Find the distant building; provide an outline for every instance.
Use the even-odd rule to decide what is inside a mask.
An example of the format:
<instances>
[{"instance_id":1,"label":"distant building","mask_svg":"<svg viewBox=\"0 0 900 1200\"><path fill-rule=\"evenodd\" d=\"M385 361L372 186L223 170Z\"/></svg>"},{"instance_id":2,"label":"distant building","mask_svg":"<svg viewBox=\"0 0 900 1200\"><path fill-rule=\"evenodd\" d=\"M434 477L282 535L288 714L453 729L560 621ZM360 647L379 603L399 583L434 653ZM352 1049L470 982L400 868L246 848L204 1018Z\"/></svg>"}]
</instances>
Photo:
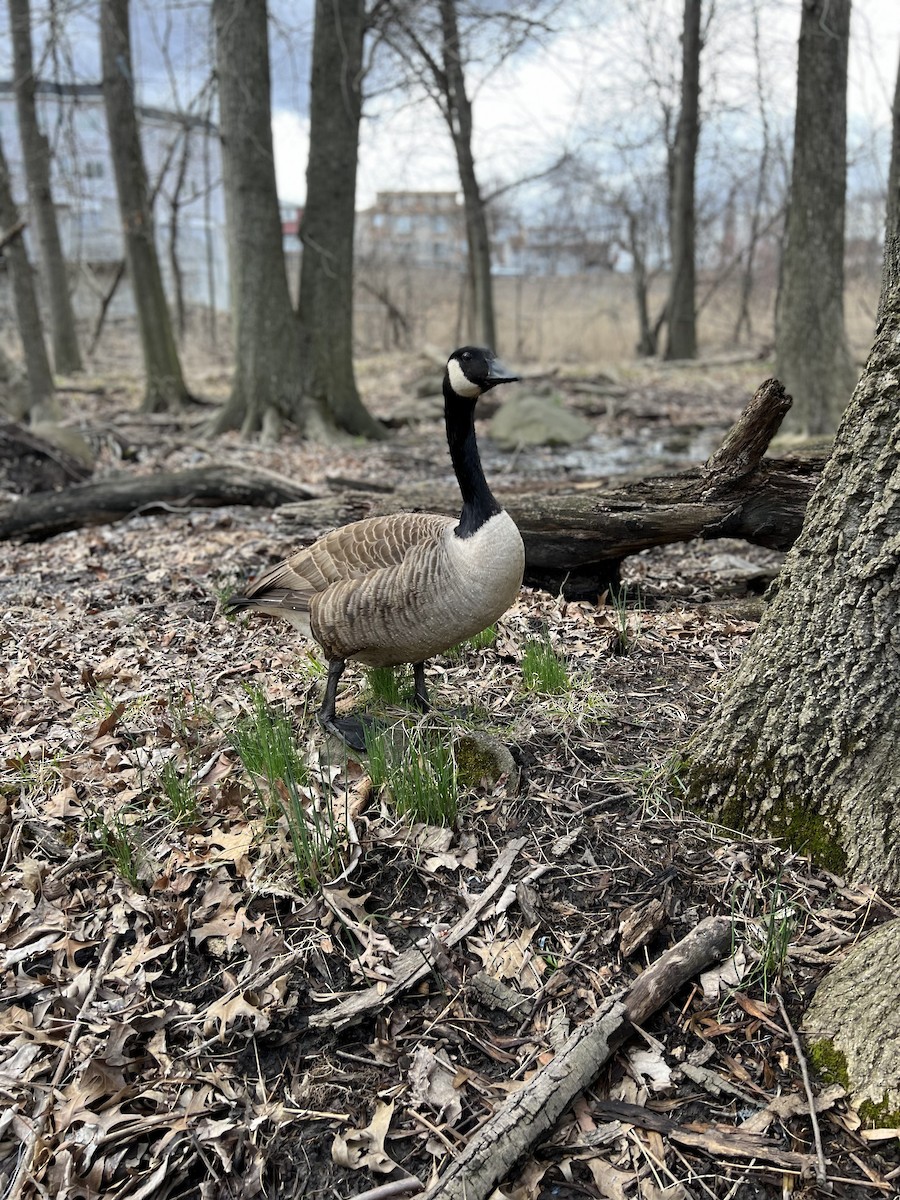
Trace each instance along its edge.
<instances>
[{"instance_id":1,"label":"distant building","mask_svg":"<svg viewBox=\"0 0 900 1200\"><path fill-rule=\"evenodd\" d=\"M139 105L137 109L149 186L157 191L154 212L157 246L167 288L169 283L173 210L177 204L177 253L186 304L228 309L228 271L220 140L217 127L202 116ZM101 84L38 81L36 91L39 124L51 142L53 199L57 210L64 256L81 267L75 302L80 312L93 307L91 294L104 290L104 279L125 254L109 145ZM28 202L12 82L0 80L0 132L10 169L15 199L27 220ZM134 310L127 288L114 307L121 316Z\"/></svg>"},{"instance_id":2,"label":"distant building","mask_svg":"<svg viewBox=\"0 0 900 1200\"><path fill-rule=\"evenodd\" d=\"M419 266L450 266L462 270L466 261L466 245L464 211L455 191L400 191L378 193L375 205L356 214L356 251L361 260L388 261Z\"/></svg>"}]
</instances>

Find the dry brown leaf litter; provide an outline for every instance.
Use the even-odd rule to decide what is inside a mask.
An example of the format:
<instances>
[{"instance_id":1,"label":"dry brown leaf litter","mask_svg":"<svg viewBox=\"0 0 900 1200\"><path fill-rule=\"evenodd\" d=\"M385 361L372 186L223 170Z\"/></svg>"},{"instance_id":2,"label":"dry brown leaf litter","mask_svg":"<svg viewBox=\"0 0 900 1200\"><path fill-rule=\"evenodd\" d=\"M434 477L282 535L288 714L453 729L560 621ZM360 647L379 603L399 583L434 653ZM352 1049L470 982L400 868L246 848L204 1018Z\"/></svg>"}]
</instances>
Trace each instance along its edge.
<instances>
[{"instance_id":1,"label":"dry brown leaf litter","mask_svg":"<svg viewBox=\"0 0 900 1200\"><path fill-rule=\"evenodd\" d=\"M782 985L795 1024L819 976L862 932L892 912L886 901L824 873L773 845L724 836L681 814L665 766L712 704L754 623L706 604L721 592L699 549L658 552L628 564L631 584L645 599L627 615L628 654L616 654L622 622L615 612L527 591L501 624L496 647L433 665L436 706L478 703L478 722L513 747L525 774L517 797L482 790L466 798L457 830L409 829L370 788L360 765L329 763L312 718L321 681L288 631L268 621L226 622L218 612L218 591L289 549L290 533L267 512L172 512L64 535L42 544L0 546L4 688L0 699L3 873L0 894L0 1179L35 1197L353 1196L404 1170L427 1182L503 1098L549 1058L568 1030L707 913L735 914L735 955L664 1010L508 1183L514 1196L774 1196L810 1186L789 1169L742 1153L761 1134L787 1154L812 1152L811 1128L791 1041L762 971L761 953L772 913L791 930ZM285 704L313 765L309 805L334 800L352 830L336 886L303 891L292 870L289 829L265 811L231 748L228 732L247 705L245 685L263 682L269 700ZM491 867L513 840L524 838L507 888L407 994L336 1036L306 1022L361 989L387 985L399 956L418 944L434 944L487 885ZM416 449L418 473L441 461L440 429L429 426L384 447L327 452L287 443L271 452L225 440L225 452L313 483L330 474L383 479ZM896 1137L869 1136L836 1088L819 1085L821 1128L836 1195L890 1194L898 1162ZM204 461L201 440L109 410L106 424L127 429L143 470ZM525 640L545 632L566 654L575 683L572 693L545 698L523 693L518 663ZM159 775L167 761L194 780L200 818L179 828L164 803ZM130 883L101 831L112 824L132 853ZM348 704L357 700L363 678L350 670ZM30 1144L30 1171L15 1173ZM769 560L737 545L735 555Z\"/></svg>"}]
</instances>

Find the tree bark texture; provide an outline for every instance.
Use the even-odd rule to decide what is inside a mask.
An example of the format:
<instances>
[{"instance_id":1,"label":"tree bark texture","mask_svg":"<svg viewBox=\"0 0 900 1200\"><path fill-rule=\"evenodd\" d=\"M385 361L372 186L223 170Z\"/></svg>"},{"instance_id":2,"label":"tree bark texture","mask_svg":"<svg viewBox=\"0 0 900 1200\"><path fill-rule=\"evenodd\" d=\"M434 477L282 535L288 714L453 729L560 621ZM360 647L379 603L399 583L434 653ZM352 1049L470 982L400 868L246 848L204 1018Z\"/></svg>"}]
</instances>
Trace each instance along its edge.
<instances>
[{"instance_id":1,"label":"tree bark texture","mask_svg":"<svg viewBox=\"0 0 900 1200\"><path fill-rule=\"evenodd\" d=\"M695 738L689 751L691 799L728 825L782 838L832 869L890 891L900 887L900 743L896 705L900 682L900 461L896 452L900 431L900 289L892 289L885 301L885 314L870 358L841 424L832 454L808 507L804 527L781 572L774 598L714 717Z\"/></svg>"},{"instance_id":2,"label":"tree bark texture","mask_svg":"<svg viewBox=\"0 0 900 1200\"><path fill-rule=\"evenodd\" d=\"M835 431L858 376L846 342L843 306L844 272L843 266L846 170L846 97L851 0L803 0L801 21L792 177L779 290L776 305L776 347L777 373L796 402L789 425L797 431L812 436Z\"/></svg>"},{"instance_id":3,"label":"tree bark texture","mask_svg":"<svg viewBox=\"0 0 900 1200\"><path fill-rule=\"evenodd\" d=\"M189 398L184 381L164 290L155 240L153 219L135 109L134 84L130 42L128 0L101 0L100 13L101 54L104 96L111 151L124 236L127 262L137 312L146 376L143 410L151 412L176 409Z\"/></svg>"},{"instance_id":4,"label":"tree bark texture","mask_svg":"<svg viewBox=\"0 0 900 1200\"><path fill-rule=\"evenodd\" d=\"M57 372L67 374L82 370L82 364L65 261L63 256L50 181L50 146L38 123L35 102L35 79L33 69L30 11L30 0L9 0L10 22L13 46L13 66L18 122L28 188L30 213L35 225L39 255L38 266L49 311L54 363Z\"/></svg>"},{"instance_id":5,"label":"tree bark texture","mask_svg":"<svg viewBox=\"0 0 900 1200\"><path fill-rule=\"evenodd\" d=\"M469 288L469 337L483 345L497 350L491 267L491 248L485 206L476 175L472 145L473 124L471 103L466 90L455 0L439 0L441 27L445 118L448 123L456 155L464 204L468 252Z\"/></svg>"},{"instance_id":6,"label":"tree bark texture","mask_svg":"<svg viewBox=\"0 0 900 1200\"><path fill-rule=\"evenodd\" d=\"M299 304L299 313L306 351L306 394L326 411L337 425L353 434L376 438L386 435L383 426L365 409L357 390L353 368L353 249L365 10L364 0L316 0L310 107L310 144L307 171L307 197L300 232L303 248Z\"/></svg>"},{"instance_id":7,"label":"tree bark texture","mask_svg":"<svg viewBox=\"0 0 900 1200\"><path fill-rule=\"evenodd\" d=\"M673 159L673 180L670 219L671 269L672 275L668 309L667 359L694 359L697 351L695 289L695 174L700 121L699 112L701 37L701 0L685 0L682 39L682 66L681 103Z\"/></svg>"},{"instance_id":8,"label":"tree bark texture","mask_svg":"<svg viewBox=\"0 0 900 1200\"><path fill-rule=\"evenodd\" d=\"M865 1121L886 1125L885 1117L895 1124L900 1108L900 979L896 970L889 967L900 962L900 920L892 920L865 936L821 983L804 1018L803 1027L810 1044L811 1057L821 1072L835 1075L851 1094L855 1108L867 1104L873 1111L860 1113Z\"/></svg>"},{"instance_id":9,"label":"tree bark texture","mask_svg":"<svg viewBox=\"0 0 900 1200\"><path fill-rule=\"evenodd\" d=\"M29 397L28 415L33 420L53 419L57 414L54 385L47 353L30 260L21 234L24 226L20 221L18 210L13 198L9 173L3 149L0 142L0 232L11 231L18 227L18 231L4 243L3 254L12 278L13 296L17 323L25 360Z\"/></svg>"},{"instance_id":10,"label":"tree bark texture","mask_svg":"<svg viewBox=\"0 0 900 1200\"><path fill-rule=\"evenodd\" d=\"M213 432L239 427L246 437L263 430L267 437L277 438L283 418L305 428L300 331L289 293L276 188L271 122L267 6L259 0L213 0L220 120L232 284L231 293L236 365L230 398L214 423Z\"/></svg>"}]
</instances>

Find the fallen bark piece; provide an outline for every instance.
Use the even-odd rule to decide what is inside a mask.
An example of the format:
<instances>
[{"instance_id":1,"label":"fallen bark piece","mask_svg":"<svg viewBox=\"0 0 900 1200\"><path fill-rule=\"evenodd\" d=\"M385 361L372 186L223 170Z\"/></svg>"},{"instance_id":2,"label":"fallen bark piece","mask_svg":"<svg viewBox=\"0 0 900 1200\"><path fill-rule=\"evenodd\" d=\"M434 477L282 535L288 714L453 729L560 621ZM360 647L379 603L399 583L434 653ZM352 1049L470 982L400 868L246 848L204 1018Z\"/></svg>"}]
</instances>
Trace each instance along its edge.
<instances>
[{"instance_id":1,"label":"fallen bark piece","mask_svg":"<svg viewBox=\"0 0 900 1200\"><path fill-rule=\"evenodd\" d=\"M109 523L158 507L211 507L234 504L270 507L315 497L318 492L263 469L223 464L175 472L161 472L138 476L119 476L80 484L57 491L40 493L0 506L0 539L14 537L38 540L85 525Z\"/></svg>"},{"instance_id":2,"label":"fallen bark piece","mask_svg":"<svg viewBox=\"0 0 900 1200\"><path fill-rule=\"evenodd\" d=\"M473 929L491 902L499 893L520 850L525 846L527 839L521 838L510 842L496 860L491 871L489 886L481 893L475 896L466 911L442 939L432 936L427 944L413 946L399 955L392 965L393 979L388 983L382 981L363 991L355 993L331 1008L313 1013L309 1019L310 1026L342 1029L367 1014L381 1009L431 971L446 950L457 943Z\"/></svg>"},{"instance_id":3,"label":"fallen bark piece","mask_svg":"<svg viewBox=\"0 0 900 1200\"><path fill-rule=\"evenodd\" d=\"M632 1024L642 1024L686 982L730 950L732 933L731 921L724 917L706 919L644 971L626 992L608 1003L607 1007L572 1033L559 1053L517 1092L513 1093L480 1129L443 1175L426 1193L426 1200L485 1200L516 1163L550 1129L577 1095L592 1083L604 1065L632 1034Z\"/></svg>"}]
</instances>

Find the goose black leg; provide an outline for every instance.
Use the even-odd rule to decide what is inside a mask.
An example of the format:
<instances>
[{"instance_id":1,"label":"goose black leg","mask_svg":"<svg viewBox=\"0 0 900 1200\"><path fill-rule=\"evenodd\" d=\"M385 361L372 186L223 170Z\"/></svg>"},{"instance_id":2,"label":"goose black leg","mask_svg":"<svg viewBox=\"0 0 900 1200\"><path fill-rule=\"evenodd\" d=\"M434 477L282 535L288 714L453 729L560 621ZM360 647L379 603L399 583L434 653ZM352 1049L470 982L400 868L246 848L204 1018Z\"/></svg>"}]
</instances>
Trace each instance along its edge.
<instances>
[{"instance_id":1,"label":"goose black leg","mask_svg":"<svg viewBox=\"0 0 900 1200\"><path fill-rule=\"evenodd\" d=\"M363 718L351 716L337 719L335 711L337 688L345 667L345 662L341 658L329 661L328 676L323 701L318 713L318 720L325 729L339 738L351 749L357 752L366 752L365 733L366 724Z\"/></svg>"},{"instance_id":2,"label":"goose black leg","mask_svg":"<svg viewBox=\"0 0 900 1200\"><path fill-rule=\"evenodd\" d=\"M414 701L417 707L423 712L429 711L430 707L427 686L425 681L424 662L413 663L414 681Z\"/></svg>"}]
</instances>

